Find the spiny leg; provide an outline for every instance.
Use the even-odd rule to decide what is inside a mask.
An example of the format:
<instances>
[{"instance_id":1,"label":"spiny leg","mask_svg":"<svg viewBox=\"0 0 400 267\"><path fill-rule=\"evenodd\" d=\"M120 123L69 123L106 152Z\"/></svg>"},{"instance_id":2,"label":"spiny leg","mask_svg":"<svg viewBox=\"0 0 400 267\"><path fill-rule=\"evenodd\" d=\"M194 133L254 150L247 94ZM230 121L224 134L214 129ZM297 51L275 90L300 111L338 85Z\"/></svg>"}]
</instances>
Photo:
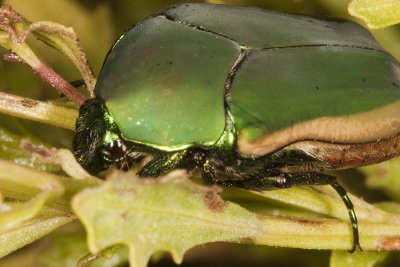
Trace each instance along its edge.
<instances>
[{"instance_id":1,"label":"spiny leg","mask_svg":"<svg viewBox=\"0 0 400 267\"><path fill-rule=\"evenodd\" d=\"M138 175L144 177L157 177L167 173L174 169L178 168L184 159L186 151L179 151L181 152L169 153L164 153L156 155L152 160L139 170Z\"/></svg>"},{"instance_id":2,"label":"spiny leg","mask_svg":"<svg viewBox=\"0 0 400 267\"><path fill-rule=\"evenodd\" d=\"M352 203L345 190L337 181L336 177L331 176L320 173L301 173L297 174L284 174L277 176L263 178L259 179L243 180L236 180L224 181L220 184L224 186L234 186L258 191L282 188L287 188L292 186L313 185L329 185L335 189L335 190L340 196L348 211L353 233L353 247L349 252L354 252L357 247L362 251L359 241L359 234L357 217Z\"/></svg>"}]
</instances>

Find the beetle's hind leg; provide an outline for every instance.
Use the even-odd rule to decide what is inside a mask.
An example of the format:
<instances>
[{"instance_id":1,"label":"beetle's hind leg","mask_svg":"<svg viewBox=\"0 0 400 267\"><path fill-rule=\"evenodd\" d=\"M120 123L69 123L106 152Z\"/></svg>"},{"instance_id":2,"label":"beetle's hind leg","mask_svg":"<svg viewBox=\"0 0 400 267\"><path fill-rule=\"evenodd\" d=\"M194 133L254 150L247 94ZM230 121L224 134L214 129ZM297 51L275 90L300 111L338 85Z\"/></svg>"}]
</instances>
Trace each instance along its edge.
<instances>
[{"instance_id":1,"label":"beetle's hind leg","mask_svg":"<svg viewBox=\"0 0 400 267\"><path fill-rule=\"evenodd\" d=\"M335 189L342 199L348 211L353 233L353 247L349 252L354 252L357 247L362 251L359 241L359 234L357 217L352 203L346 191L337 181L336 177L331 176L320 173L298 173L296 174L282 174L278 176L268 177L259 179L243 180L230 181L222 185L229 185L258 191L272 189L287 188L292 186L313 185L329 185Z\"/></svg>"}]
</instances>

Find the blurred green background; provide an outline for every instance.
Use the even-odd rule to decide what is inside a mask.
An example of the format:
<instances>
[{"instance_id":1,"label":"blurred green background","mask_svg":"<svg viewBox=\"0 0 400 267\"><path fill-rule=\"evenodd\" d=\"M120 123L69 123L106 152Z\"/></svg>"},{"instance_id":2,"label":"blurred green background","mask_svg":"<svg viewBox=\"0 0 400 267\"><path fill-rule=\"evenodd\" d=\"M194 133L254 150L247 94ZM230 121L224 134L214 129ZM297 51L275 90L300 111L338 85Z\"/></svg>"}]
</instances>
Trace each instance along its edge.
<instances>
[{"instance_id":1,"label":"blurred green background","mask_svg":"<svg viewBox=\"0 0 400 267\"><path fill-rule=\"evenodd\" d=\"M24 0L8 0L1 3L10 5L30 21L49 20L73 27L87 53L96 75L100 69L106 53L114 41L125 29L148 16L153 14L172 4L179 3L185 1L161 0L146 1L130 0ZM190 251L185 258L183 266L328 266L330 251L306 251L294 249L282 249L217 243L199 247ZM223 1L215 0L208 2L247 6L248 5L276 10L321 16L325 15L345 18L349 18L347 7L349 0L230 0ZM31 72L26 65L0 61L0 90L14 94L40 100L53 99L59 97L52 89ZM56 128L14 118L0 114L0 127L8 129L15 133L30 137L58 147L70 147L71 139L73 133ZM36 48L41 59L70 81L80 79L79 75L70 62L59 53L31 38L30 42ZM400 59L400 27L394 26L386 29L372 31L379 43L396 57ZM12 256L0 261L0 266L34 266L29 264L31 257L36 257L36 252L42 244L37 245L33 244L20 252L23 257ZM174 266L167 255L158 261L149 266ZM364 192L365 188L361 184L359 179L359 194L371 199L382 197L371 191L371 196ZM398 253L390 258L381 266L394 266L392 262L400 262ZM54 242L49 237L44 243ZM351 171L346 174L353 174L358 174ZM51 266L59 266L53 262ZM194 2L206 2L208 1L190 1ZM71 264L61 266L75 266Z\"/></svg>"}]
</instances>

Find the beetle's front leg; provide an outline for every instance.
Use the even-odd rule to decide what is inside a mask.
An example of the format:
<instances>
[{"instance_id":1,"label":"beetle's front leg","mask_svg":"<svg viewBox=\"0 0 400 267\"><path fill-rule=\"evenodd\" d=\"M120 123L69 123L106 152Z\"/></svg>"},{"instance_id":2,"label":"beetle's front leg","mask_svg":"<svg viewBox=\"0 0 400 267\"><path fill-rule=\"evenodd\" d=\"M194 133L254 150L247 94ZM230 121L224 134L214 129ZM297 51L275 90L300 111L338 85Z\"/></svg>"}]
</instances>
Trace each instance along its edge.
<instances>
[{"instance_id":1,"label":"beetle's front leg","mask_svg":"<svg viewBox=\"0 0 400 267\"><path fill-rule=\"evenodd\" d=\"M331 176L320 173L300 173L296 174L284 174L277 176L273 177L269 177L258 179L235 181L230 181L231 185L239 187L258 191L263 190L283 188L287 188L292 186L313 185L329 185L335 189L342 199L347 208L352 226L353 236L353 246L350 252L354 252L357 246L361 251L362 249L359 242L359 235L357 219L356 214L354 210L353 205L346 191L337 181L336 177Z\"/></svg>"},{"instance_id":2,"label":"beetle's front leg","mask_svg":"<svg viewBox=\"0 0 400 267\"><path fill-rule=\"evenodd\" d=\"M184 158L186 151L180 151L173 153L164 153L156 155L152 160L139 170L138 175L144 177L157 177L165 174L175 169L180 165Z\"/></svg>"}]
</instances>

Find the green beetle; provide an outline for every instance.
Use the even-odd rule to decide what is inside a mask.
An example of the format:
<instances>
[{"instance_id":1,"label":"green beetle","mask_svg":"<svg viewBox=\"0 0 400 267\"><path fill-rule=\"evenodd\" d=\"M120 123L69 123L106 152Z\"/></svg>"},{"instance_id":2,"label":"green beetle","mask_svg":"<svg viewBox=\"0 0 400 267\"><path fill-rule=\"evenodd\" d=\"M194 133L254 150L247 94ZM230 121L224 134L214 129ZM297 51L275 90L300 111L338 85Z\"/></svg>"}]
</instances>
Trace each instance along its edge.
<instances>
[{"instance_id":1,"label":"green beetle","mask_svg":"<svg viewBox=\"0 0 400 267\"><path fill-rule=\"evenodd\" d=\"M93 175L113 164L122 169L128 169L146 156L152 156L151 160L139 170L139 175L145 177L160 176L176 168L199 169L208 183L259 190L264 190L303 185L331 185L340 195L348 209L353 231L353 251L359 244L357 218L346 192L337 182L335 177L322 173L327 170L349 168L380 162L399 155L400 111L400 64L378 45L367 30L349 21L325 19L282 13L255 8L200 4L183 4L170 7L158 14L148 18L126 31L114 44L105 61L95 89L96 98L88 101L80 108L73 145L77 159Z\"/></svg>"}]
</instances>

